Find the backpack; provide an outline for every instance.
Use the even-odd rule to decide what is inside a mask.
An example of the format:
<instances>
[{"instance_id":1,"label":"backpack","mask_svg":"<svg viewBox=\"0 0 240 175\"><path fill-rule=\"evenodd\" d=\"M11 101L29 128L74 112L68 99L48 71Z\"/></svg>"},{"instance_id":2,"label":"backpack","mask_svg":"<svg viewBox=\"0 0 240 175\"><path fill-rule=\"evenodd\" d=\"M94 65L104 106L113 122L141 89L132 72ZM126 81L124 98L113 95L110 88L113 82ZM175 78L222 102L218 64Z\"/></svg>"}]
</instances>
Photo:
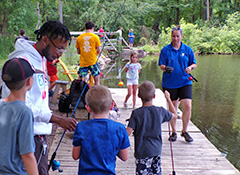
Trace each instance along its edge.
<instances>
[{"instance_id":1,"label":"backpack","mask_svg":"<svg viewBox=\"0 0 240 175\"><path fill-rule=\"evenodd\" d=\"M85 109L86 102L85 101L85 97L87 92L90 88L90 85L84 81L83 80L75 79L72 83L70 88L70 92L68 95L63 92L61 93L58 106L60 112L69 112L71 111L70 107L75 107L77 103L80 96L81 96L81 98L80 102L79 102L77 107L83 109ZM83 94L82 92L84 90ZM82 93L82 96L81 95Z\"/></svg>"},{"instance_id":2,"label":"backpack","mask_svg":"<svg viewBox=\"0 0 240 175\"><path fill-rule=\"evenodd\" d=\"M71 102L69 100L69 94L65 94L65 91L63 91L60 95L58 106L58 110L61 112L62 112L66 113L71 112L70 105Z\"/></svg>"}]
</instances>

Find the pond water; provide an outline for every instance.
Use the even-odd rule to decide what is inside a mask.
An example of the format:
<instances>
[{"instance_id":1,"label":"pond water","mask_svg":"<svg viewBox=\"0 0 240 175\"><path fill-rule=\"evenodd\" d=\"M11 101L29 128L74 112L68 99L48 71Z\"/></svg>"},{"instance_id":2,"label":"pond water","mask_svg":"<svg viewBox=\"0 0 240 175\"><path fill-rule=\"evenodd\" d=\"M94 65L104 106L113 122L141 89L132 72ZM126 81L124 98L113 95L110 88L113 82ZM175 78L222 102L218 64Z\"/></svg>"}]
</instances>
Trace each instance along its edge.
<instances>
[{"instance_id":1,"label":"pond water","mask_svg":"<svg viewBox=\"0 0 240 175\"><path fill-rule=\"evenodd\" d=\"M191 120L202 132L219 150L239 171L240 169L240 126L240 71L239 67L240 63L240 56L220 55L208 55L204 56L197 56L196 58L198 65L197 69L194 69L191 74L199 81L193 83L193 102L192 118ZM141 61L142 69L139 82L140 83L146 80L150 80L155 84L156 88L161 88L161 84L162 72L157 64L158 62L158 56L150 56ZM116 78L112 78L101 80L101 83L111 87L118 87L117 70L110 72L109 76L113 75ZM126 83L125 72L124 70L121 77L124 83Z\"/></svg>"}]
</instances>

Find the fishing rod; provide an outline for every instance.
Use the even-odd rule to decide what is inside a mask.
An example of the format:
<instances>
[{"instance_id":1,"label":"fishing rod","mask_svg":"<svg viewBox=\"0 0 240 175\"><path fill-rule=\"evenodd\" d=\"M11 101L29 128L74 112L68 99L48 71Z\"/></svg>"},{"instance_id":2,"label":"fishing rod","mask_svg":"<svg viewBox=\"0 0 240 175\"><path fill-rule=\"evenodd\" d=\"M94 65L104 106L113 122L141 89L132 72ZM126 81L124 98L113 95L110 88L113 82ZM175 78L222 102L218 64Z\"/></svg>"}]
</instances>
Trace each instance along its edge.
<instances>
[{"instance_id":1,"label":"fishing rod","mask_svg":"<svg viewBox=\"0 0 240 175\"><path fill-rule=\"evenodd\" d=\"M188 80L189 78L189 80L195 82L193 81L198 82L198 80L190 73L188 74L189 76ZM175 63L177 63L180 67L183 71L184 69L185 74L186 73L184 68L175 60L173 59Z\"/></svg>"},{"instance_id":2,"label":"fishing rod","mask_svg":"<svg viewBox=\"0 0 240 175\"><path fill-rule=\"evenodd\" d=\"M199 81L192 75L191 74L190 72L189 75L190 76L189 79L190 80L194 82L194 81L197 82Z\"/></svg>"},{"instance_id":3,"label":"fishing rod","mask_svg":"<svg viewBox=\"0 0 240 175\"><path fill-rule=\"evenodd\" d=\"M170 122L168 122L169 137L170 139L169 138L170 142L170 151L171 155L172 167L172 174L168 174L171 175L176 175L176 173L174 167L174 160L173 155L172 142L171 134L170 127Z\"/></svg>"},{"instance_id":4,"label":"fishing rod","mask_svg":"<svg viewBox=\"0 0 240 175\"><path fill-rule=\"evenodd\" d=\"M174 70L174 68L169 66L166 66L165 69L166 73L172 73ZM189 76L188 80L189 78L189 80L195 82L193 81L198 82L198 81L190 72L189 74L187 73ZM176 61L176 60L173 61L179 65L181 69L185 71L185 69L177 62Z\"/></svg>"},{"instance_id":5,"label":"fishing rod","mask_svg":"<svg viewBox=\"0 0 240 175\"><path fill-rule=\"evenodd\" d=\"M170 126L170 122L169 120L168 125L169 136L170 146L170 152L171 156L172 168L172 174L168 174L171 175L176 175L175 169L174 166L174 164L173 152L172 143L171 133ZM167 100L166 101L166 106L169 111L169 106Z\"/></svg>"},{"instance_id":6,"label":"fishing rod","mask_svg":"<svg viewBox=\"0 0 240 175\"><path fill-rule=\"evenodd\" d=\"M56 156L57 152L58 149L66 132L66 130L65 130L62 135L60 140L54 152L51 157L48 167L48 172L52 166L53 171L58 169L60 165L60 162L54 160ZM87 86L87 83L86 83L78 100L72 113L70 117L71 119L75 114L75 112L80 101ZM118 14L110 31L109 34L110 35L113 29L120 14L123 8L126 1L127 0L124 0L124 1ZM104 44L100 53L97 59L97 63L99 59L104 48L106 44L106 41L104 41ZM88 81L86 82L88 82L92 74L92 72L89 76ZM62 172L62 170L59 170L59 172Z\"/></svg>"}]
</instances>

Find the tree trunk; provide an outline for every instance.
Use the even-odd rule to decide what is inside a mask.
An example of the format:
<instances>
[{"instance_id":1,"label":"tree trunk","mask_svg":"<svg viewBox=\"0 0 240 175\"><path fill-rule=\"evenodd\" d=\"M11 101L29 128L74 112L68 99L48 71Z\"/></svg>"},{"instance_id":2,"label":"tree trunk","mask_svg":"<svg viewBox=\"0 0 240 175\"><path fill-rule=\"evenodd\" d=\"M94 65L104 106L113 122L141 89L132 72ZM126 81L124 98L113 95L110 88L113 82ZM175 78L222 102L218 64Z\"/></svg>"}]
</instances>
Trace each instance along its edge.
<instances>
[{"instance_id":1,"label":"tree trunk","mask_svg":"<svg viewBox=\"0 0 240 175\"><path fill-rule=\"evenodd\" d=\"M36 2L36 7L37 5L36 11L37 9L38 22L37 20L36 28L38 29L40 24L41 18L40 9L39 2Z\"/></svg>"},{"instance_id":2,"label":"tree trunk","mask_svg":"<svg viewBox=\"0 0 240 175\"><path fill-rule=\"evenodd\" d=\"M63 15L62 4L62 0L59 0L58 10L59 12L59 20L62 24L63 22Z\"/></svg>"},{"instance_id":3,"label":"tree trunk","mask_svg":"<svg viewBox=\"0 0 240 175\"><path fill-rule=\"evenodd\" d=\"M210 15L209 17L210 12L209 14L210 10L209 5L209 0L206 0L207 14L207 21L209 21Z\"/></svg>"},{"instance_id":4,"label":"tree trunk","mask_svg":"<svg viewBox=\"0 0 240 175\"><path fill-rule=\"evenodd\" d=\"M7 33L6 34L7 22L7 14L4 14L3 19L2 29L2 33L5 37Z\"/></svg>"},{"instance_id":5,"label":"tree trunk","mask_svg":"<svg viewBox=\"0 0 240 175\"><path fill-rule=\"evenodd\" d=\"M174 25L179 25L180 17L180 13L179 4L179 0L177 0L177 3L178 7L176 9L177 14L176 19L176 23L175 21L176 24Z\"/></svg>"}]
</instances>

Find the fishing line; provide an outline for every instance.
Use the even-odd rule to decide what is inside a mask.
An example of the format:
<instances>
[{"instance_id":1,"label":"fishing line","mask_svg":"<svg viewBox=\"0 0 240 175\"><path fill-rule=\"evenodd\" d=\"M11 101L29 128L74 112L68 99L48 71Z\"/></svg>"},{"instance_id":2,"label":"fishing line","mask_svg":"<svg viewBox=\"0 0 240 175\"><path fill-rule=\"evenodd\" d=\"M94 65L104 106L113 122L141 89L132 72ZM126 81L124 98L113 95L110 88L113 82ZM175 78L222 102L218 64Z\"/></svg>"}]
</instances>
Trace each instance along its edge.
<instances>
[{"instance_id":1,"label":"fishing line","mask_svg":"<svg viewBox=\"0 0 240 175\"><path fill-rule=\"evenodd\" d=\"M172 143L171 133L170 126L170 122L169 120L168 125L169 136L170 146L170 152L171 156L172 168L172 174L168 174L171 175L176 175L175 169L174 166L174 164L173 152ZM166 106L169 111L169 107L167 99L166 101Z\"/></svg>"},{"instance_id":2,"label":"fishing line","mask_svg":"<svg viewBox=\"0 0 240 175\"><path fill-rule=\"evenodd\" d=\"M170 137L171 135L170 126L170 122L168 122L169 137L170 139L169 138L170 142L170 151L171 155L172 167L172 175L176 175L175 169L174 166L173 150L172 145L172 138ZM170 173L169 175L171 175Z\"/></svg>"},{"instance_id":3,"label":"fishing line","mask_svg":"<svg viewBox=\"0 0 240 175\"><path fill-rule=\"evenodd\" d=\"M50 162L48 166L48 171L50 170L51 166L52 166L57 153L57 151L64 136L66 132L66 130L65 130L62 135L60 140L53 154L52 155ZM81 93L79 98L71 115L70 117L71 119L73 115L74 117L74 114L80 101L87 86L87 83L86 83ZM116 18L115 19L114 23L110 31L108 36L110 36L111 33L113 29L120 14L123 8L126 1L127 0L124 0L124 1L118 14ZM100 53L97 59L96 63L97 63L99 59L106 44L106 41L104 41L104 44ZM92 72L89 76L88 80L86 81L89 82L90 78L92 74Z\"/></svg>"}]
</instances>

